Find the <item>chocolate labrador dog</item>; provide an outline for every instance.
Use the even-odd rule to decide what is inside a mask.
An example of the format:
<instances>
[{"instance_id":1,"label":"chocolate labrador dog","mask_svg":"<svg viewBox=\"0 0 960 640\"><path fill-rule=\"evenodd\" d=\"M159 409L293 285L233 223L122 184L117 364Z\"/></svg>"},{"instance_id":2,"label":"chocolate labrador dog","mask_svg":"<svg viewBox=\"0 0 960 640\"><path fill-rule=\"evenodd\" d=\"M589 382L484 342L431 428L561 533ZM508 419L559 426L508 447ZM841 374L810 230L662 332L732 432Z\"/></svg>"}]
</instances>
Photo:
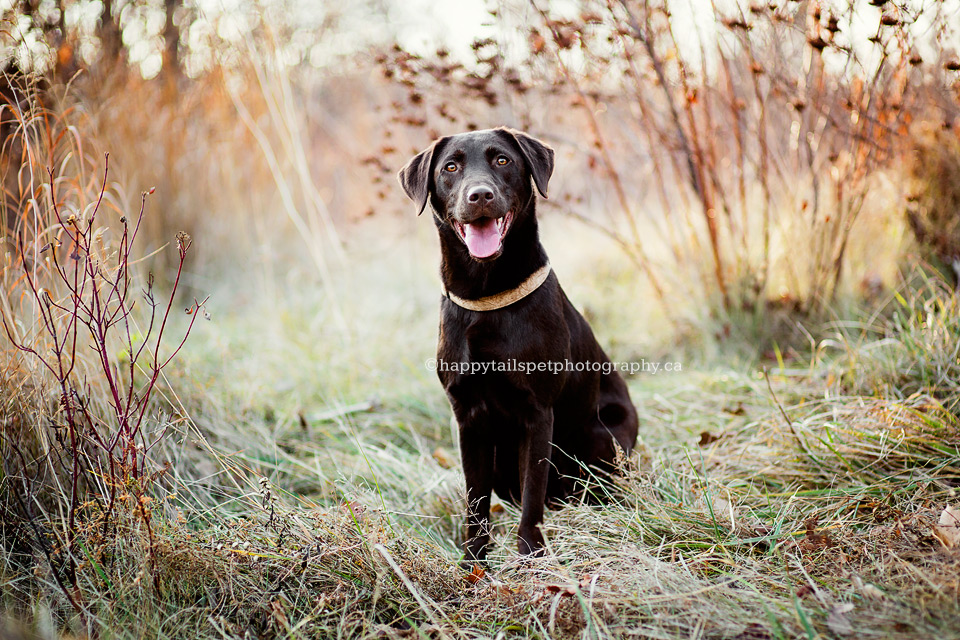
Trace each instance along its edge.
<instances>
[{"instance_id":1,"label":"chocolate labrador dog","mask_svg":"<svg viewBox=\"0 0 960 640\"><path fill-rule=\"evenodd\" d=\"M440 238L443 288L437 368L457 421L467 494L466 563L486 560L491 491L521 507L518 547L521 554L540 553L545 541L539 529L546 503L559 501L579 490L584 476L601 477L614 469L617 450L630 454L638 432L637 415L624 382L596 340L588 324L565 296L539 239L534 186L544 198L554 165L554 152L542 142L520 131L500 128L442 137L409 161L399 174L400 184L422 212L430 203Z\"/></svg>"}]
</instances>

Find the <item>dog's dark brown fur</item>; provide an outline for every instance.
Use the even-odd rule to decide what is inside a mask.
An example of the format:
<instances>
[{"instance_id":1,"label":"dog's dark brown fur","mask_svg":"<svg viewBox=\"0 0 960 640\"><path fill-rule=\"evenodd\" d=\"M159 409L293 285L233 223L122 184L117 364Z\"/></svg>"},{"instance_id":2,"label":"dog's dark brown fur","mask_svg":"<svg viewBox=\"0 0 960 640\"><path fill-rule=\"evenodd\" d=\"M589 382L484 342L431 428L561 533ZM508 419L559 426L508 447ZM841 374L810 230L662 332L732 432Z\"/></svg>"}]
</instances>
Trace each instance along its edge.
<instances>
[{"instance_id":1,"label":"dog's dark brown fur","mask_svg":"<svg viewBox=\"0 0 960 640\"><path fill-rule=\"evenodd\" d=\"M522 555L541 551L544 541L539 528L546 502L560 500L575 491L585 463L604 474L613 468L617 447L629 454L637 436L637 417L624 382L616 371L562 371L461 373L443 365L473 362L588 363L597 368L609 361L588 325L566 297L554 273L536 291L513 304L493 311L467 311L445 296L442 300L438 358L439 374L458 422L468 505L466 545L467 562L485 560L489 538L490 491L521 507L518 547ZM553 168L553 151L541 142L521 132L502 128L443 137L410 161L399 173L401 185L422 211L431 203L441 242L441 276L448 292L473 301L514 289L548 261L539 239L532 182L544 197ZM463 229L483 227L486 216L506 225L496 254L477 259L468 248Z\"/></svg>"}]
</instances>

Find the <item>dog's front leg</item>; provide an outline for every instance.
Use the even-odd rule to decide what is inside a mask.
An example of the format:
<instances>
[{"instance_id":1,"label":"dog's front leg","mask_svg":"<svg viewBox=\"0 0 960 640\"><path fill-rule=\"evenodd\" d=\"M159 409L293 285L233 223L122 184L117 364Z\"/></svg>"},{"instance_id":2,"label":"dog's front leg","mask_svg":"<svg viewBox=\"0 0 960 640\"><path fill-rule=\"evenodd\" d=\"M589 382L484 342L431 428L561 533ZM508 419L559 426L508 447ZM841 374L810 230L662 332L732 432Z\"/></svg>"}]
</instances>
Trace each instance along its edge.
<instances>
[{"instance_id":1,"label":"dog's front leg","mask_svg":"<svg viewBox=\"0 0 960 640\"><path fill-rule=\"evenodd\" d=\"M536 419L527 425L527 431L522 441L520 452L521 478L523 479L521 513L518 536L518 550L522 555L542 554L544 546L544 539L539 527L543 517L550 466L551 443L553 435L553 409L545 409L538 412Z\"/></svg>"},{"instance_id":2,"label":"dog's front leg","mask_svg":"<svg viewBox=\"0 0 960 640\"><path fill-rule=\"evenodd\" d=\"M460 439L461 455L467 490L467 525L465 545L465 563L471 565L475 562L485 562L490 535L490 506L494 466L494 447L488 434L484 433L474 425L461 424Z\"/></svg>"}]
</instances>

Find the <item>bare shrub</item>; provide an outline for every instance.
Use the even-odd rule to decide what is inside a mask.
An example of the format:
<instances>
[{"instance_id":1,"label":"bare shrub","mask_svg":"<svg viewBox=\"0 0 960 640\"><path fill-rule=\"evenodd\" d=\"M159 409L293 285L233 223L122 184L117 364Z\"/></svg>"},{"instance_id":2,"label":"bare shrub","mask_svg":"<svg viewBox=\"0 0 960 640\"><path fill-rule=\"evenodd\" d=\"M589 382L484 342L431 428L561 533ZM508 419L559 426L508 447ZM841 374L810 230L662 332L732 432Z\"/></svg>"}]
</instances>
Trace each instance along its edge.
<instances>
[{"instance_id":1,"label":"bare shrub","mask_svg":"<svg viewBox=\"0 0 960 640\"><path fill-rule=\"evenodd\" d=\"M82 620L88 614L77 584L79 567L97 571L89 531L96 528L98 542L106 544L121 532L120 521L129 516L147 540L147 555L153 564L152 485L166 470L150 453L165 436L167 424L153 398L163 372L183 346L198 315L207 313L196 299L186 310L190 318L180 338L168 345L177 290L192 239L185 233L177 235L178 266L167 296L156 294L153 274L138 275L134 247L143 226L147 193L142 194L139 210L130 215L109 205L107 156L98 164L71 133L70 120L42 109L30 87L22 87L29 109L13 103L7 112L15 123L7 147L21 150L18 192L9 194L7 217L13 228L4 237L5 260L0 297L4 335L2 380L6 397L0 451L3 468L3 515L19 542L46 560L50 575Z\"/></svg>"}]
</instances>

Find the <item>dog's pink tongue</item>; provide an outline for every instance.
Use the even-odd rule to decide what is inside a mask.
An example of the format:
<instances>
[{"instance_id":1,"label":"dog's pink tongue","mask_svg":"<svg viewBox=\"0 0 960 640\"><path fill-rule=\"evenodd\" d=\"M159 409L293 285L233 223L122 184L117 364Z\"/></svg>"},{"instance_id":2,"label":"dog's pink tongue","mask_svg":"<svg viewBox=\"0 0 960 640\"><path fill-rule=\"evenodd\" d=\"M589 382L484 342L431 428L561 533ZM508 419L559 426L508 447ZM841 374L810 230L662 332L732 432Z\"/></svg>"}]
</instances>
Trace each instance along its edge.
<instances>
[{"instance_id":1,"label":"dog's pink tongue","mask_svg":"<svg viewBox=\"0 0 960 640\"><path fill-rule=\"evenodd\" d=\"M474 257L485 258L494 254L500 249L500 233L494 220L490 218L483 218L473 223L464 224L464 238L470 252Z\"/></svg>"}]
</instances>

